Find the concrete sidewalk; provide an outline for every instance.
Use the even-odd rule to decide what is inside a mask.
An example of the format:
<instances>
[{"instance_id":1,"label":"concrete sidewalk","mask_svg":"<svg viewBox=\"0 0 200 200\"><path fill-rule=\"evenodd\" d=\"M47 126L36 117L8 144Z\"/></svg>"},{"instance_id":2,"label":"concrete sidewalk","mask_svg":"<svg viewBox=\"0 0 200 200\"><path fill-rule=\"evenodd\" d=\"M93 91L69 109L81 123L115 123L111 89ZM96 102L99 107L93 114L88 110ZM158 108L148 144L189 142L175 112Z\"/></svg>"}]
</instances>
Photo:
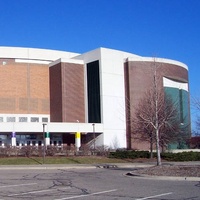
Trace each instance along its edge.
<instances>
[{"instance_id":1,"label":"concrete sidewalk","mask_svg":"<svg viewBox=\"0 0 200 200\"><path fill-rule=\"evenodd\" d=\"M156 162L138 162L134 163L113 163L87 164L54 164L28 165L0 165L0 170L23 169L61 169L84 168L131 168L142 168L156 166ZM180 166L187 165L199 165L200 167L200 161L191 161L189 162L162 162L162 165L182 165Z\"/></svg>"},{"instance_id":2,"label":"concrete sidewalk","mask_svg":"<svg viewBox=\"0 0 200 200\"><path fill-rule=\"evenodd\" d=\"M149 167L151 166L155 166L155 163L99 163L95 164L50 164L26 165L0 165L0 170L12 170L34 169L64 169L81 168L118 168L129 168L129 169Z\"/></svg>"}]
</instances>

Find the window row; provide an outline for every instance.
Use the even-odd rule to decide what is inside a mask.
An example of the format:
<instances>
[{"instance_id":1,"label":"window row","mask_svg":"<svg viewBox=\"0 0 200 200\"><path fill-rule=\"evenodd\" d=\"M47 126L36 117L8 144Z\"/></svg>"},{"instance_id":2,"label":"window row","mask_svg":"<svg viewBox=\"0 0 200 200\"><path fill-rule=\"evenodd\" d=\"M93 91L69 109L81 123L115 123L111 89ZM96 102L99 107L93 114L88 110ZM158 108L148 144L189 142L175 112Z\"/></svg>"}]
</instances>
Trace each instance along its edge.
<instances>
[{"instance_id":1,"label":"window row","mask_svg":"<svg viewBox=\"0 0 200 200\"><path fill-rule=\"evenodd\" d=\"M17 117L9 117L3 118L5 117L0 117L0 122L28 122L28 117L19 117L17 121L16 118ZM40 122L39 117L31 117L30 120L30 122ZM46 117L42 117L42 122L48 122L48 118Z\"/></svg>"}]
</instances>

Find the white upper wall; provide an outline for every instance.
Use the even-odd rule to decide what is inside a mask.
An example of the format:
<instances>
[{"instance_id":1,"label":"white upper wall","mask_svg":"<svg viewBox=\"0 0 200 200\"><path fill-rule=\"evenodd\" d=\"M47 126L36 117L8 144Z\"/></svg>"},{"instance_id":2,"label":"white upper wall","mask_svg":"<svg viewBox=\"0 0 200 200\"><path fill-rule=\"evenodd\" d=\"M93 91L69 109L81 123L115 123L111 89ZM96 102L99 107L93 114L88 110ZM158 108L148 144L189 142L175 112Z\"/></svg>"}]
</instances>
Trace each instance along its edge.
<instances>
[{"instance_id":1,"label":"white upper wall","mask_svg":"<svg viewBox=\"0 0 200 200\"><path fill-rule=\"evenodd\" d=\"M94 50L93 50L82 54L77 56L73 57L73 59L83 60L85 64L86 63L87 63L101 59L100 58L100 54L101 56L100 51L101 53L101 48L99 48Z\"/></svg>"},{"instance_id":2,"label":"white upper wall","mask_svg":"<svg viewBox=\"0 0 200 200\"><path fill-rule=\"evenodd\" d=\"M155 57L157 58L151 57L130 57L126 59L128 60L126 61L136 61L149 62L153 62L166 63L170 64L177 65L184 68L188 70L188 66L181 62L174 60L162 58L159 58Z\"/></svg>"},{"instance_id":3,"label":"white upper wall","mask_svg":"<svg viewBox=\"0 0 200 200\"><path fill-rule=\"evenodd\" d=\"M187 91L188 91L188 83L184 83L175 81L167 78L163 77L163 83L164 87L168 87L180 89Z\"/></svg>"},{"instance_id":4,"label":"white upper wall","mask_svg":"<svg viewBox=\"0 0 200 200\"><path fill-rule=\"evenodd\" d=\"M119 56L124 59L124 60L129 57L137 58L141 58L142 57L135 54L130 53L122 51L111 49L101 47L90 51L74 57L74 59L77 59L84 60L85 63L91 62L97 60L99 60L100 57L102 52L107 52L108 54L108 58L109 56L109 55L113 54L117 56L117 55L121 55Z\"/></svg>"},{"instance_id":5,"label":"white upper wall","mask_svg":"<svg viewBox=\"0 0 200 200\"><path fill-rule=\"evenodd\" d=\"M69 63L78 64L82 64L83 66L84 62L82 60L72 59L64 59L60 58L60 59L54 61L50 63L49 67L53 66L59 63Z\"/></svg>"},{"instance_id":6,"label":"white upper wall","mask_svg":"<svg viewBox=\"0 0 200 200\"><path fill-rule=\"evenodd\" d=\"M28 132L42 133L43 129L43 124L46 124L45 129L45 131L49 132L58 133L76 132L79 131L83 133L92 133L93 131L92 124L88 123L51 123L53 122L49 123L33 122L32 123L30 122L24 123L26 122L19 122L17 123L9 122L7 123L1 123L1 132L10 132L10 133L14 132L18 133L17 132L29 133ZM95 131L100 133L103 132L103 125L101 124L95 124Z\"/></svg>"},{"instance_id":7,"label":"white upper wall","mask_svg":"<svg viewBox=\"0 0 200 200\"><path fill-rule=\"evenodd\" d=\"M54 50L41 49L33 48L11 47L0 47L0 58L11 58L22 59L39 60L50 61L54 61L60 58L70 59L71 58L80 54L76 53L62 51Z\"/></svg>"}]
</instances>

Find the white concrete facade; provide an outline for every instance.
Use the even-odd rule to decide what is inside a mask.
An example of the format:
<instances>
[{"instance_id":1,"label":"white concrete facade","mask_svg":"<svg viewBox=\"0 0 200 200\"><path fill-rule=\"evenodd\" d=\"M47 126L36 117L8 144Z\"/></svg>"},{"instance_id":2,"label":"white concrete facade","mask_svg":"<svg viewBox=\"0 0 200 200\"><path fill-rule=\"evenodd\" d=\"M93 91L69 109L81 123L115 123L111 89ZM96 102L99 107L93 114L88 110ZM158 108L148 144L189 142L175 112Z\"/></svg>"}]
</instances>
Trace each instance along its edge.
<instances>
[{"instance_id":1,"label":"white concrete facade","mask_svg":"<svg viewBox=\"0 0 200 200\"><path fill-rule=\"evenodd\" d=\"M103 134L98 137L97 141L97 145L105 145L114 148L127 148L126 133L126 124L125 101L125 96L124 73L124 62L127 57L132 57L139 58L140 56L120 51L103 48L98 49L94 50L76 57L74 58L83 60L85 64L98 60L99 60L100 74L100 83L101 89L100 87L101 99L101 117L103 125L103 130L104 128Z\"/></svg>"},{"instance_id":2,"label":"white concrete facade","mask_svg":"<svg viewBox=\"0 0 200 200\"><path fill-rule=\"evenodd\" d=\"M124 73L124 56L123 52L106 49L101 49L101 58L100 67L101 81L102 103L102 111L103 115L102 118L104 126L104 135L103 133L104 144L112 147L113 148L126 148L126 124L125 101L125 96Z\"/></svg>"}]
</instances>

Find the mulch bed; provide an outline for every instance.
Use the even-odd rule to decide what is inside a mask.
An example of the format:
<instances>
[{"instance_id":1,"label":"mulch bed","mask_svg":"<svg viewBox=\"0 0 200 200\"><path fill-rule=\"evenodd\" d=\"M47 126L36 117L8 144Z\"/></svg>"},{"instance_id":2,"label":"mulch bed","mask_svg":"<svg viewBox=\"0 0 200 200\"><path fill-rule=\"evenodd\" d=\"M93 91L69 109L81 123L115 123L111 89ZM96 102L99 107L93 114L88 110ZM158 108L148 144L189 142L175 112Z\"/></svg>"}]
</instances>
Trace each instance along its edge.
<instances>
[{"instance_id":1,"label":"mulch bed","mask_svg":"<svg viewBox=\"0 0 200 200\"><path fill-rule=\"evenodd\" d=\"M138 169L133 172L137 172L135 173L139 174L154 176L167 176L184 177L200 177L200 166L198 165L189 165L185 166L179 165L164 165L162 166L156 166L139 169Z\"/></svg>"}]
</instances>

